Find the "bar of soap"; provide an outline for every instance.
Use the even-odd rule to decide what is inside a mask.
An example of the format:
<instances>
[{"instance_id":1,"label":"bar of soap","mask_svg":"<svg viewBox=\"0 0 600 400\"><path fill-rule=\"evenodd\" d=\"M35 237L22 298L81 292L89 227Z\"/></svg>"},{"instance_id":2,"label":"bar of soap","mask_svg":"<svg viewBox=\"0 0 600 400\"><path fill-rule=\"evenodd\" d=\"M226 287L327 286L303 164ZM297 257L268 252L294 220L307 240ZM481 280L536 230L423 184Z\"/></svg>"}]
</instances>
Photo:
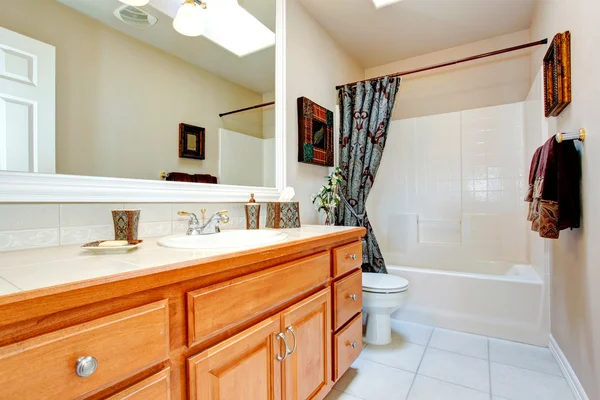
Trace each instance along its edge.
<instances>
[{"instance_id":1,"label":"bar of soap","mask_svg":"<svg viewBox=\"0 0 600 400\"><path fill-rule=\"evenodd\" d=\"M99 244L98 247L115 247L126 246L130 243L128 241L124 240L113 240L111 241L105 241Z\"/></svg>"}]
</instances>

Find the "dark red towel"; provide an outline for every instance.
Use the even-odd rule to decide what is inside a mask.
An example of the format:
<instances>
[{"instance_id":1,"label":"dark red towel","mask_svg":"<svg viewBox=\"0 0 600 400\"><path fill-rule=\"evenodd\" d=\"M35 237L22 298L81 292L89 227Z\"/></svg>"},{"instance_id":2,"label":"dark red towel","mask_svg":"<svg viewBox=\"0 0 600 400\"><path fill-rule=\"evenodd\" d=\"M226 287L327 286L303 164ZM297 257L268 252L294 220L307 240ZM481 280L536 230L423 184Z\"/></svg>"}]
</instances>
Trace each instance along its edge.
<instances>
[{"instance_id":1,"label":"dark red towel","mask_svg":"<svg viewBox=\"0 0 600 400\"><path fill-rule=\"evenodd\" d=\"M532 223L532 230L537 231L541 237L555 239L559 238L559 231L568 228L578 228L580 224L580 190L581 172L580 157L573 141L566 141L558 144L553 136L543 146L536 150L531 163L529 178L530 186L525 201L530 202L528 218Z\"/></svg>"}]
</instances>

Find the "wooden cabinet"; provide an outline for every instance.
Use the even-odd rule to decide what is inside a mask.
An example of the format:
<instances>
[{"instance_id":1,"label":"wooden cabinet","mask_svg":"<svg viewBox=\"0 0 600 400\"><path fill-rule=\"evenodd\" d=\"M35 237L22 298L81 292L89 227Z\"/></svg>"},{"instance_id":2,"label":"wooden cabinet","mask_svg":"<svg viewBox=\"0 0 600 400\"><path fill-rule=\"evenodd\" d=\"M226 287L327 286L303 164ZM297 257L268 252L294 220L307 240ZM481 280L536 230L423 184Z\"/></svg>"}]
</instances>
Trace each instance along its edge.
<instances>
[{"instance_id":1,"label":"wooden cabinet","mask_svg":"<svg viewBox=\"0 0 600 400\"><path fill-rule=\"evenodd\" d=\"M334 379L337 381L347 370L360 354L362 350L362 314L360 313L347 325L334 335L334 354L333 358L334 366Z\"/></svg>"},{"instance_id":2,"label":"wooden cabinet","mask_svg":"<svg viewBox=\"0 0 600 400\"><path fill-rule=\"evenodd\" d=\"M282 340L277 339L281 325L280 316L276 315L229 339L199 354L188 359L189 400L233 400L237 399L276 400L281 400L281 362L277 359L285 354L285 347Z\"/></svg>"},{"instance_id":3,"label":"wooden cabinet","mask_svg":"<svg viewBox=\"0 0 600 400\"><path fill-rule=\"evenodd\" d=\"M361 266L362 264L362 241L339 247L333 249L333 277L336 278L341 276Z\"/></svg>"},{"instance_id":4,"label":"wooden cabinet","mask_svg":"<svg viewBox=\"0 0 600 400\"><path fill-rule=\"evenodd\" d=\"M332 378L335 383L357 358L362 350L362 272L360 268L361 258L361 243L355 243L333 249L334 274L333 289L333 360Z\"/></svg>"},{"instance_id":5,"label":"wooden cabinet","mask_svg":"<svg viewBox=\"0 0 600 400\"><path fill-rule=\"evenodd\" d=\"M287 400L322 399L329 391L332 385L330 377L331 365L331 320L330 289L326 289L283 312L282 317L282 331L286 336L287 343L292 347L293 351L283 363L284 385L283 398Z\"/></svg>"},{"instance_id":6,"label":"wooden cabinet","mask_svg":"<svg viewBox=\"0 0 600 400\"><path fill-rule=\"evenodd\" d=\"M315 287L328 281L330 272L330 258L329 253L323 252L316 255L304 258L264 271L207 287L188 293L188 346L191 347L236 325L241 323L258 314L266 311L294 298Z\"/></svg>"},{"instance_id":7,"label":"wooden cabinet","mask_svg":"<svg viewBox=\"0 0 600 400\"><path fill-rule=\"evenodd\" d=\"M72 400L322 400L360 352L362 295L361 248L362 228L349 228L315 237L155 268L151 272L143 270L77 283L0 297L0 399Z\"/></svg>"},{"instance_id":8,"label":"wooden cabinet","mask_svg":"<svg viewBox=\"0 0 600 400\"><path fill-rule=\"evenodd\" d=\"M171 400L170 373L170 368L166 368L160 372L110 397L106 400Z\"/></svg>"},{"instance_id":9,"label":"wooden cabinet","mask_svg":"<svg viewBox=\"0 0 600 400\"><path fill-rule=\"evenodd\" d=\"M334 282L333 286L334 298L334 329L336 330L341 327L354 316L362 310L362 271L358 270L350 275L338 281Z\"/></svg>"},{"instance_id":10,"label":"wooden cabinet","mask_svg":"<svg viewBox=\"0 0 600 400\"><path fill-rule=\"evenodd\" d=\"M103 389L168 358L169 352L168 306L164 300L60 330L0 348L0 399L54 399L58 400L71 399Z\"/></svg>"},{"instance_id":11,"label":"wooden cabinet","mask_svg":"<svg viewBox=\"0 0 600 400\"><path fill-rule=\"evenodd\" d=\"M303 400L323 399L330 389L332 384L330 377L331 363L331 337L330 322L331 316L330 289L328 288L235 336L199 354L188 359L188 376L191 400L225 400L229 399L266 400L284 399Z\"/></svg>"}]
</instances>

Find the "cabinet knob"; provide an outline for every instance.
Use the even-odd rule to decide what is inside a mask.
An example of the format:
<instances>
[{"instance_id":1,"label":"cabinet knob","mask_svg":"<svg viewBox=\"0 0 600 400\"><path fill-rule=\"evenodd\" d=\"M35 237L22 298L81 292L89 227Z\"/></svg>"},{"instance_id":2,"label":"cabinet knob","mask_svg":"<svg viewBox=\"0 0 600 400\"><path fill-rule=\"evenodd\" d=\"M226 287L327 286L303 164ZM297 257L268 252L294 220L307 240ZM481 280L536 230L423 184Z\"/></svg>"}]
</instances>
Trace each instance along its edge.
<instances>
[{"instance_id":1,"label":"cabinet knob","mask_svg":"<svg viewBox=\"0 0 600 400\"><path fill-rule=\"evenodd\" d=\"M79 357L75 365L76 369L76 374L80 377L86 378L92 375L96 370L98 366L98 360L92 356L86 356L84 357Z\"/></svg>"},{"instance_id":2,"label":"cabinet knob","mask_svg":"<svg viewBox=\"0 0 600 400\"><path fill-rule=\"evenodd\" d=\"M358 296L355 294L350 294L349 297L351 300L356 301L358 300Z\"/></svg>"},{"instance_id":3,"label":"cabinet knob","mask_svg":"<svg viewBox=\"0 0 600 400\"><path fill-rule=\"evenodd\" d=\"M349 259L353 260L357 260L357 254L351 254L347 257L349 257Z\"/></svg>"},{"instance_id":4,"label":"cabinet knob","mask_svg":"<svg viewBox=\"0 0 600 400\"><path fill-rule=\"evenodd\" d=\"M354 349L356 349L358 347L358 343L355 341L353 342L347 342L347 345Z\"/></svg>"}]
</instances>

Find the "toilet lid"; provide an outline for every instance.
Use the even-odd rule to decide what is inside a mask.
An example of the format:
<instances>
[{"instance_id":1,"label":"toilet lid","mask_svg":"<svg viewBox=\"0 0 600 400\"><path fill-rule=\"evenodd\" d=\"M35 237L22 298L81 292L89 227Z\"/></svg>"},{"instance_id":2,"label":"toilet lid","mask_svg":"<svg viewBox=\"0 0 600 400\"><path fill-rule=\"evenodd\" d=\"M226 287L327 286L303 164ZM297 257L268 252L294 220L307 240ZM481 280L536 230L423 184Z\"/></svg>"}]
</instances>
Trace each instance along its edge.
<instances>
[{"instance_id":1,"label":"toilet lid","mask_svg":"<svg viewBox=\"0 0 600 400\"><path fill-rule=\"evenodd\" d=\"M398 276L388 274L370 273L363 273L362 275L363 283L362 281L363 290L369 292L381 292L386 293L403 291L407 289L409 284L408 280Z\"/></svg>"}]
</instances>

